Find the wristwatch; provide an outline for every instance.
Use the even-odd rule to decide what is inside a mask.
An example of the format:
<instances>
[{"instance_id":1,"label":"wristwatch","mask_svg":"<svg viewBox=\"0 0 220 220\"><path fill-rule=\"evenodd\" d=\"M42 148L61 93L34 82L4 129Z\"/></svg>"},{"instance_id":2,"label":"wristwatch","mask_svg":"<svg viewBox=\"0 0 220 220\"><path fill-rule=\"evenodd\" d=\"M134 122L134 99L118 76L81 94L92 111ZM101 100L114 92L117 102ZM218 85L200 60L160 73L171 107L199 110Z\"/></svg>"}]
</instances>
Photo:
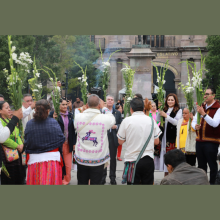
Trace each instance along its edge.
<instances>
[{"instance_id":1,"label":"wristwatch","mask_svg":"<svg viewBox=\"0 0 220 220\"><path fill-rule=\"evenodd\" d=\"M202 117L204 118L208 115L206 114Z\"/></svg>"}]
</instances>

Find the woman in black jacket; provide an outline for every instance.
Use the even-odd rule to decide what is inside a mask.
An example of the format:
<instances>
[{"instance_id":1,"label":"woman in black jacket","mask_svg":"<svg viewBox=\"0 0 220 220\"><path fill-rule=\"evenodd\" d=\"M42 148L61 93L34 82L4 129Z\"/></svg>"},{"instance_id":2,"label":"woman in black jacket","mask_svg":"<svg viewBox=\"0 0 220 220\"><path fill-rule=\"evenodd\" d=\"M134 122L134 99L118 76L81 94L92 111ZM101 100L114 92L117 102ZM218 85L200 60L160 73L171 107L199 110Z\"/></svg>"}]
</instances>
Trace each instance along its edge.
<instances>
[{"instance_id":1,"label":"woman in black jacket","mask_svg":"<svg viewBox=\"0 0 220 220\"><path fill-rule=\"evenodd\" d=\"M71 177L72 157L72 152L73 152L76 141L76 135L74 127L73 118L73 117L72 113L68 112L67 109L67 101L63 99L62 98L60 105L60 114L58 118L58 122L65 137L65 141L63 145L63 150L62 148L63 153L64 161L66 169L66 174L64 177L63 181L63 185L67 185L70 183ZM57 114L54 112L50 112L49 117L57 118Z\"/></svg>"}]
</instances>

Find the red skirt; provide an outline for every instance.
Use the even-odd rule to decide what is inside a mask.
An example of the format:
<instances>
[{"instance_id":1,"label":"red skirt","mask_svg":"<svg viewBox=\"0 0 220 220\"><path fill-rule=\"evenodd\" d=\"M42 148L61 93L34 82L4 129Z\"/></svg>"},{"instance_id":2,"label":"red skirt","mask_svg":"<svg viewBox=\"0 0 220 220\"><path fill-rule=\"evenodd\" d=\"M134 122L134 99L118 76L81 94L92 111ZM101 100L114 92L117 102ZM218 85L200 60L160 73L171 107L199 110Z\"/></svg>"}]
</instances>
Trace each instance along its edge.
<instances>
[{"instance_id":1,"label":"red skirt","mask_svg":"<svg viewBox=\"0 0 220 220\"><path fill-rule=\"evenodd\" d=\"M36 163L29 165L28 166L27 180L26 183L28 185L62 185L62 166L60 162L56 161L47 161L49 162L44 162Z\"/></svg>"}]
</instances>

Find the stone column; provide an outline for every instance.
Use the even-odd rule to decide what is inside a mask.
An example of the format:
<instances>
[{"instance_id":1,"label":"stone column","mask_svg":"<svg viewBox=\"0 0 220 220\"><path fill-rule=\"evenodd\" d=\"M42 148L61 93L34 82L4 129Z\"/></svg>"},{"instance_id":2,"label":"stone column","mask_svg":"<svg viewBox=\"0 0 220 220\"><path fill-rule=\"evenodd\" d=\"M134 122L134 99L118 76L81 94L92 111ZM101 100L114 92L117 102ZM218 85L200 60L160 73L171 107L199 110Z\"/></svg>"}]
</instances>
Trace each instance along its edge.
<instances>
[{"instance_id":1,"label":"stone column","mask_svg":"<svg viewBox=\"0 0 220 220\"><path fill-rule=\"evenodd\" d=\"M110 70L110 81L109 94L113 96L115 100L116 101L118 93L117 95L117 61L115 59L111 59L110 62L111 67Z\"/></svg>"},{"instance_id":2,"label":"stone column","mask_svg":"<svg viewBox=\"0 0 220 220\"><path fill-rule=\"evenodd\" d=\"M122 42L122 47L125 48L130 48L131 47L130 38L129 40L129 35L123 35Z\"/></svg>"},{"instance_id":3,"label":"stone column","mask_svg":"<svg viewBox=\"0 0 220 220\"><path fill-rule=\"evenodd\" d=\"M122 89L122 79L123 77L121 73L122 66L122 62L121 64L122 60L120 59L118 60L117 61L117 99L119 99L119 95L118 95L120 90Z\"/></svg>"}]
</instances>

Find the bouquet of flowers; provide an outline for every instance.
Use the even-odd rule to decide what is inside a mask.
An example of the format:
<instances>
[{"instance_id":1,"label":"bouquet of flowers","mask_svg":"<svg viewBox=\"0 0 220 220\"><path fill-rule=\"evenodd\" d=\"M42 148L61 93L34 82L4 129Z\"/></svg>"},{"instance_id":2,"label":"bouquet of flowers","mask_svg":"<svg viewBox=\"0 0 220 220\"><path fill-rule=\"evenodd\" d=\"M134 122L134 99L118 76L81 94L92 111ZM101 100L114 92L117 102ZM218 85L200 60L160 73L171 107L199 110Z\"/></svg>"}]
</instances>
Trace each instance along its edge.
<instances>
[{"instance_id":1,"label":"bouquet of flowers","mask_svg":"<svg viewBox=\"0 0 220 220\"><path fill-rule=\"evenodd\" d=\"M51 71L54 77L54 79L53 79L48 71L44 69L41 70L45 71L48 74L49 78L53 85L53 91L51 93L52 101L54 106L54 110L57 115L56 120L58 120L60 113L60 99L61 95L60 92L61 94L60 88L61 87L57 86L57 79L56 75L50 68L46 67L45 68Z\"/></svg>"},{"instance_id":2,"label":"bouquet of flowers","mask_svg":"<svg viewBox=\"0 0 220 220\"><path fill-rule=\"evenodd\" d=\"M104 94L104 101L106 101L107 91L109 85L110 79L110 62L109 62L112 55L117 52L121 50L117 50L110 55L108 60L105 63L103 60L102 52L100 44L100 40L99 42L100 51L101 55L102 63L101 67L103 67L102 85L102 87Z\"/></svg>"},{"instance_id":3,"label":"bouquet of flowers","mask_svg":"<svg viewBox=\"0 0 220 220\"><path fill-rule=\"evenodd\" d=\"M85 105L87 102L87 93L88 95L87 86L88 86L86 73L87 67L86 65L85 72L83 69L79 64L74 61L77 66L79 66L79 67L81 70L83 74L81 78L80 76L78 79L80 82L81 88L82 98Z\"/></svg>"},{"instance_id":4,"label":"bouquet of flowers","mask_svg":"<svg viewBox=\"0 0 220 220\"><path fill-rule=\"evenodd\" d=\"M164 66L165 67L160 69L160 74L157 67L153 62L152 62L155 68L156 68L157 76L158 87L157 92L157 96L159 103L160 101L162 105L160 106L160 110L163 111L165 103L165 94L164 85L166 81L164 80L167 69L168 69L169 61L167 60ZM164 124L164 123L162 115L160 119L161 123L162 128Z\"/></svg>"},{"instance_id":5,"label":"bouquet of flowers","mask_svg":"<svg viewBox=\"0 0 220 220\"><path fill-rule=\"evenodd\" d=\"M129 65L123 63L126 67L121 69L121 73L122 72L125 83L126 92L125 92L126 94L124 108L124 116L126 117L128 113L129 117L131 115L130 110L130 102L132 99L134 95L133 96L132 89L134 78L134 76L135 70L131 69Z\"/></svg>"},{"instance_id":6,"label":"bouquet of flowers","mask_svg":"<svg viewBox=\"0 0 220 220\"><path fill-rule=\"evenodd\" d=\"M190 112L192 112L194 104L193 94L194 92L194 87L193 87L191 82L190 77L188 66L188 61L186 61L187 65L188 77L188 81L185 86L181 83L178 84L182 87L178 87L180 88L178 89L182 88L183 94L184 92L184 97L186 98L187 104L188 107ZM189 132L191 132L191 117L189 120Z\"/></svg>"},{"instance_id":7,"label":"bouquet of flowers","mask_svg":"<svg viewBox=\"0 0 220 220\"><path fill-rule=\"evenodd\" d=\"M5 75L7 78L8 88L8 92L13 106L15 110L17 110L22 107L22 89L24 86L24 81L25 83L27 77L27 73L29 73L29 67L32 62L30 55L26 52L22 52L18 58L18 56L15 52L16 48L15 46L12 46L11 35L8 35L8 41L9 53L10 59L9 57L10 70L11 74L9 74L9 72L5 67L4 71ZM21 137L23 137L23 130L22 121L20 120L18 126ZM14 66L14 62L18 65Z\"/></svg>"},{"instance_id":8,"label":"bouquet of flowers","mask_svg":"<svg viewBox=\"0 0 220 220\"><path fill-rule=\"evenodd\" d=\"M38 71L36 67L35 59L34 58L33 67L33 75L34 77L28 80L29 83L32 91L33 93L32 95L34 100L37 101L41 99L42 97L42 92L43 90L42 85L39 81L40 73L38 73Z\"/></svg>"}]
</instances>

